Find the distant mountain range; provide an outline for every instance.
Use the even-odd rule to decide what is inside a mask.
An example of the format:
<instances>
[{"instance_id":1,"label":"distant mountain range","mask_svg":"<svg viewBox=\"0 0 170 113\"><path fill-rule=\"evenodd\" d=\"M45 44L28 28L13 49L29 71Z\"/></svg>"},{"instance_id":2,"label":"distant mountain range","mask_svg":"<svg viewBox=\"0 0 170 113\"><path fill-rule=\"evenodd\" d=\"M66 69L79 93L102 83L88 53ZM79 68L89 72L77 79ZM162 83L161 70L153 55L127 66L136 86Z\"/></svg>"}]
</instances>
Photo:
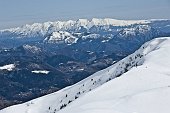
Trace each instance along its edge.
<instances>
[{"instance_id":1,"label":"distant mountain range","mask_svg":"<svg viewBox=\"0 0 170 113\"><path fill-rule=\"evenodd\" d=\"M22 103L40 96L48 94L52 92L57 91L65 87L76 83L85 78L98 71L114 64L127 56L137 50L140 46L146 42L155 38L160 37L170 36L170 20L144 20L130 21L110 19L94 19L90 20L84 19L80 19L76 21L71 21L73 20L63 22L61 21L53 22L37 23L30 25L25 25L21 27L14 28L2 30L0 30L0 77L1 75L0 84L0 108L3 108L13 104Z\"/></svg>"}]
</instances>

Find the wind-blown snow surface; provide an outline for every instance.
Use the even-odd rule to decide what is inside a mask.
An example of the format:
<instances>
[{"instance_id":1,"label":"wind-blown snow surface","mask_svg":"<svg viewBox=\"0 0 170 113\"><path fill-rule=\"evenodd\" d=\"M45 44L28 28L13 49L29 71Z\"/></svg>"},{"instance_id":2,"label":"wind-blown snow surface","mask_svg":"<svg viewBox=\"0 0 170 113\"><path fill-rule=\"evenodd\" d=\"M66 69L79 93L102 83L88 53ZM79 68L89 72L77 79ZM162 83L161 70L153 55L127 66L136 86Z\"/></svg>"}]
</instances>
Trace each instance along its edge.
<instances>
[{"instance_id":1,"label":"wind-blown snow surface","mask_svg":"<svg viewBox=\"0 0 170 113\"><path fill-rule=\"evenodd\" d=\"M57 92L28 102L20 105L17 105L1 110L0 113L62 113L122 113L169 113L170 111L169 104L170 106L170 59L170 38L158 38L146 43L138 50L134 53L125 58L117 63L103 70L98 72L74 85L61 90ZM118 76L121 77L114 78Z\"/></svg>"}]
</instances>

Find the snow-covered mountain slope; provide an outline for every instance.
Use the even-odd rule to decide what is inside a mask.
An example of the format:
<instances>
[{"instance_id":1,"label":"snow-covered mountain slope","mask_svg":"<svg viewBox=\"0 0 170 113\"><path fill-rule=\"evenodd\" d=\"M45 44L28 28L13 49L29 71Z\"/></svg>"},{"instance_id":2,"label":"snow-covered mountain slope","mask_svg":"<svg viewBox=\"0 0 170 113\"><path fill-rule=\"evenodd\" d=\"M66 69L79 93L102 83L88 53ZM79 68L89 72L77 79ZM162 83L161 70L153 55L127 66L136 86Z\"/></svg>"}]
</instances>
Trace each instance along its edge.
<instances>
[{"instance_id":1,"label":"snow-covered mountain slope","mask_svg":"<svg viewBox=\"0 0 170 113\"><path fill-rule=\"evenodd\" d=\"M57 31L59 32L54 32L49 36L44 39L44 42L49 43L65 43L69 44L76 43L78 39L78 38L75 37L69 33L65 31Z\"/></svg>"},{"instance_id":2,"label":"snow-covered mountain slope","mask_svg":"<svg viewBox=\"0 0 170 113\"><path fill-rule=\"evenodd\" d=\"M159 39L156 39L142 46L139 50L144 56L142 65L133 68L129 71L118 78L116 78L105 84L86 94L59 112L60 113L169 113L170 111L169 104L170 106L170 59L169 61L170 55L170 38L163 38Z\"/></svg>"},{"instance_id":3,"label":"snow-covered mountain slope","mask_svg":"<svg viewBox=\"0 0 170 113\"><path fill-rule=\"evenodd\" d=\"M170 70L169 72L170 64L169 60L170 56L170 38L158 38L146 43L139 49L134 53L113 65L103 70L98 72L83 80L74 85L65 88L55 93L38 98L23 104L17 105L1 110L0 113L58 113L56 112L63 113L101 113L105 112L110 113L158 113L169 113L170 111L169 105L170 105Z\"/></svg>"}]
</instances>

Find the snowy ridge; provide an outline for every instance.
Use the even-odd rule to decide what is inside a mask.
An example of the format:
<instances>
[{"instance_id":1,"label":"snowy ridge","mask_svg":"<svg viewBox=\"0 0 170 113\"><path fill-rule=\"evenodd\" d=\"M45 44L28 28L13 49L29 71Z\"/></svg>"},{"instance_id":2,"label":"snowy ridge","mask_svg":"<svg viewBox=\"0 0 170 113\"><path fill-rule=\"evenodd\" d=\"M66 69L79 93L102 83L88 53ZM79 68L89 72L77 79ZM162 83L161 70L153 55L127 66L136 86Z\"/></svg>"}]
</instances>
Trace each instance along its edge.
<instances>
[{"instance_id":1,"label":"snowy ridge","mask_svg":"<svg viewBox=\"0 0 170 113\"><path fill-rule=\"evenodd\" d=\"M92 27L93 26L103 26L107 25L118 26L126 26L134 24L146 24L151 22L148 20L117 20L108 18L102 19L93 18L92 20L84 19L79 19L76 21L71 20L67 21L61 21L51 22L39 23L35 23L31 25L29 25L27 24L21 27L14 28L2 30L0 30L0 33L8 33L8 32L12 34L18 34L16 35L24 37L28 36L31 37L35 37L41 35L39 36L44 36L50 32L52 33L53 30L53 32L56 31L72 29L76 29L82 26L88 29Z\"/></svg>"},{"instance_id":2,"label":"snowy ridge","mask_svg":"<svg viewBox=\"0 0 170 113\"><path fill-rule=\"evenodd\" d=\"M101 87L109 81L115 78L120 76L124 73L130 70L131 68L143 65L143 64L148 58L151 53L153 53L162 46L162 43L167 42L170 44L170 39L168 38L158 38L160 39L155 39L151 41L146 43L138 50L134 53L125 58L117 63L105 69L100 71L81 81L74 85L65 88L59 91L33 100L20 105L16 105L5 109L0 111L0 113L13 113L13 111L17 111L19 113L53 113L57 112L61 110L61 112L65 110L64 108L66 107L66 113L69 113L66 106L68 106L68 110L70 107L67 105L73 105L69 103L76 103L79 99L76 98L80 98L80 99L89 94L88 92L93 92L99 88L96 87ZM78 113L81 111L77 112Z\"/></svg>"},{"instance_id":3,"label":"snowy ridge","mask_svg":"<svg viewBox=\"0 0 170 113\"><path fill-rule=\"evenodd\" d=\"M44 23L35 23L31 25L25 25L21 27L2 30L0 30L0 38L2 38L2 40L18 40L24 42L22 43L27 43L29 40L29 43L34 42L39 42L39 44L43 43L44 44L60 44L64 46L61 46L62 47L67 45L78 44L89 39L90 40L89 42L93 43L99 39L102 42L107 42L114 38L121 39L121 38L125 39L126 38L133 39L139 42L145 42L156 37L165 36L169 36L169 31L170 27L168 25L170 24L170 20L118 20L106 18L107 19L99 19L95 18L91 20L85 19L80 19L76 21L71 20L67 21L46 22Z\"/></svg>"},{"instance_id":4,"label":"snowy ridge","mask_svg":"<svg viewBox=\"0 0 170 113\"><path fill-rule=\"evenodd\" d=\"M134 28L127 28L123 29L122 34L120 34L123 38L123 36L136 35L136 33L140 33L144 34L150 30L152 28L148 25L140 25Z\"/></svg>"},{"instance_id":5,"label":"snowy ridge","mask_svg":"<svg viewBox=\"0 0 170 113\"><path fill-rule=\"evenodd\" d=\"M53 32L51 36L46 37L44 40L44 42L49 43L63 43L72 44L77 42L78 38L75 37L69 33L65 31L59 31L57 32Z\"/></svg>"}]
</instances>

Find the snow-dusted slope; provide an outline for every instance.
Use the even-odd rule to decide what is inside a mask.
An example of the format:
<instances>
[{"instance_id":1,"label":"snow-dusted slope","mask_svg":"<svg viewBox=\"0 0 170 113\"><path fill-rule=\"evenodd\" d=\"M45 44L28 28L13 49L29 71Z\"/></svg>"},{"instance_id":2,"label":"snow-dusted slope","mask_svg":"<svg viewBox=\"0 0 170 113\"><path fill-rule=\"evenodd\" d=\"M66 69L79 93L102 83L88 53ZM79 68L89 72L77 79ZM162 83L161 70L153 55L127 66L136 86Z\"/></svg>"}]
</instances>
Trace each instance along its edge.
<instances>
[{"instance_id":1,"label":"snow-dusted slope","mask_svg":"<svg viewBox=\"0 0 170 113\"><path fill-rule=\"evenodd\" d=\"M57 32L53 32L51 35L51 36L46 37L44 40L44 42L49 43L65 43L69 44L76 43L78 39L78 38L75 37L69 33L65 31L59 31Z\"/></svg>"},{"instance_id":2,"label":"snow-dusted slope","mask_svg":"<svg viewBox=\"0 0 170 113\"><path fill-rule=\"evenodd\" d=\"M98 72L74 85L61 90L57 92L28 102L20 105L16 105L5 109L0 111L0 113L58 113L102 113L104 112L109 113L169 113L170 111L169 104L170 106L170 70L169 72L170 65L170 60L169 62L170 54L170 38L158 38L146 43L138 50L134 53L125 58L117 63L103 70ZM113 78L120 76L119 78L113 79Z\"/></svg>"},{"instance_id":3,"label":"snow-dusted slope","mask_svg":"<svg viewBox=\"0 0 170 113\"><path fill-rule=\"evenodd\" d=\"M26 45L22 45L24 46L22 47L28 51L32 52L33 53L37 53L41 52L41 49L35 46Z\"/></svg>"}]
</instances>

